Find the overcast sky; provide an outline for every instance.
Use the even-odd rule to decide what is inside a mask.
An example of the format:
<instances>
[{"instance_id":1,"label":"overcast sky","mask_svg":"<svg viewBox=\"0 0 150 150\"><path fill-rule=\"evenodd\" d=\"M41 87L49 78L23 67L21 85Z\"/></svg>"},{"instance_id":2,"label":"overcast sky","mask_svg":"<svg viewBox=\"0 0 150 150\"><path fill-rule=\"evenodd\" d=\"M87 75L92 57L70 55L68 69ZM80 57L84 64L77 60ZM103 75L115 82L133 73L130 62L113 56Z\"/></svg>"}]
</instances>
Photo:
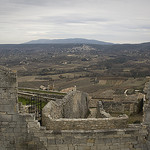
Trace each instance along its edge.
<instances>
[{"instance_id":1,"label":"overcast sky","mask_svg":"<svg viewBox=\"0 0 150 150\"><path fill-rule=\"evenodd\" d=\"M150 42L150 0L0 0L0 44L11 43L21 43L33 40L39 39L80 38L94 39L102 41L112 42L117 43L135 43Z\"/></svg>"}]
</instances>

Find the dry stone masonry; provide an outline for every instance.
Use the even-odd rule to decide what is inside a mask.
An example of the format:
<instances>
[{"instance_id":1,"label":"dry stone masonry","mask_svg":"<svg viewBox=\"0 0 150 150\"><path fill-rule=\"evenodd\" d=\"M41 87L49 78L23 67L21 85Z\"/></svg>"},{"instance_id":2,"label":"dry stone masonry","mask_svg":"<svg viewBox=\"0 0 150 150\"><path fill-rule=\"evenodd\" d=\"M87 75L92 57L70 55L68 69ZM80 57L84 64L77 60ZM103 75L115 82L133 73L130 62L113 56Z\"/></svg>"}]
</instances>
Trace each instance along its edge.
<instances>
[{"instance_id":1,"label":"dry stone masonry","mask_svg":"<svg viewBox=\"0 0 150 150\"><path fill-rule=\"evenodd\" d=\"M46 127L40 126L39 122L34 119L34 115L31 114L19 113L17 101L17 89L16 74L10 70L0 66L0 150L149 150L150 148L149 139L150 141L149 135L150 109L149 103L146 104L145 113L145 120L143 124L126 126L123 127L120 123L121 129L117 124L118 128L103 128L103 129L99 126L93 130L89 129L78 129L78 126L74 127L73 130L63 130L64 125L62 125L62 128L58 128L55 126L56 130L46 130ZM98 121L102 124L109 123L109 118ZM84 119L80 118L81 122L77 122L80 127L86 119ZM86 122L88 126L88 124L97 124L94 120L90 122ZM112 124L116 125L119 121L112 120ZM76 120L71 119L73 125ZM149 89L145 92L149 93ZM65 120L61 123L65 124ZM58 116L54 116L57 118ZM57 119L54 120L57 121Z\"/></svg>"},{"instance_id":2,"label":"dry stone masonry","mask_svg":"<svg viewBox=\"0 0 150 150\"><path fill-rule=\"evenodd\" d=\"M83 92L77 91L72 91L63 98L64 99L54 101L50 101L43 109L43 116L44 118L45 114L48 114L50 118L56 119L61 118L85 118L87 117L89 113L89 109L88 104L89 98L88 94Z\"/></svg>"},{"instance_id":3,"label":"dry stone masonry","mask_svg":"<svg viewBox=\"0 0 150 150\"><path fill-rule=\"evenodd\" d=\"M0 67L0 150L21 150L25 149L25 150L29 149L35 150L39 149L43 150L45 149L42 142L41 142L39 138L35 137L33 133L29 132L29 128L28 128L31 124L38 125L38 121L37 123L32 116L24 114L19 114L18 112L17 99L17 89L16 74L11 71L10 70L3 67Z\"/></svg>"},{"instance_id":4,"label":"dry stone masonry","mask_svg":"<svg viewBox=\"0 0 150 150\"><path fill-rule=\"evenodd\" d=\"M42 125L43 125L49 130L53 130L57 131L64 130L93 130L108 129L112 129L123 128L127 127L127 122L128 116L120 117L112 117L102 109L102 107L98 109L99 114L98 112L97 118L87 118L89 111L88 103L89 99L88 94L78 91L72 91L61 100L63 101L51 101L43 108L42 119Z\"/></svg>"},{"instance_id":5,"label":"dry stone masonry","mask_svg":"<svg viewBox=\"0 0 150 150\"><path fill-rule=\"evenodd\" d=\"M92 98L90 101L89 106L91 109L96 108L97 108L97 105L98 101L102 101L104 110L109 113L126 113L130 114L139 113L140 110L141 112L141 107L140 107L143 102L144 96L144 94L140 93L135 93L137 94L127 95L128 96L122 95L114 95L110 98L108 97L104 97L105 95L101 97L97 98Z\"/></svg>"}]
</instances>

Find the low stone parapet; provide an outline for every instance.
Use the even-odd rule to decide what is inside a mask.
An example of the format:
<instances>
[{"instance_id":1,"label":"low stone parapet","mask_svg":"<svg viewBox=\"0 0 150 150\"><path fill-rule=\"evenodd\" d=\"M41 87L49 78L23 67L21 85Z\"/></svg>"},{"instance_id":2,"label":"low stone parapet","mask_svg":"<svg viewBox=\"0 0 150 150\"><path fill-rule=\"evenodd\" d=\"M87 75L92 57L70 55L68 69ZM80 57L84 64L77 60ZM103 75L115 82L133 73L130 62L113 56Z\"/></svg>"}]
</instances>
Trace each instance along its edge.
<instances>
[{"instance_id":1,"label":"low stone parapet","mask_svg":"<svg viewBox=\"0 0 150 150\"><path fill-rule=\"evenodd\" d=\"M93 130L110 129L114 129L123 128L127 127L127 122L128 116L121 117L103 118L96 118L78 119L67 119L63 118L57 119L52 119L48 116L44 116L43 114L42 125L44 125L49 130L81 130Z\"/></svg>"}]
</instances>

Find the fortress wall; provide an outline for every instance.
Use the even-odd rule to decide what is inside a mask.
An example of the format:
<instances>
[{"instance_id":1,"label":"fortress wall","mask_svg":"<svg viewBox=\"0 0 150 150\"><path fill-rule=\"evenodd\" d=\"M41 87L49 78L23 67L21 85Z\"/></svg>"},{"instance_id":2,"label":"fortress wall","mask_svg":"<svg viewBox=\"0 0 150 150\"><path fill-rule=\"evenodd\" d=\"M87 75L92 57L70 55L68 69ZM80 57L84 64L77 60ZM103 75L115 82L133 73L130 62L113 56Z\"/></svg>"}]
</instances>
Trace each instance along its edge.
<instances>
[{"instance_id":1,"label":"fortress wall","mask_svg":"<svg viewBox=\"0 0 150 150\"><path fill-rule=\"evenodd\" d=\"M0 150L147 150L150 148L146 146L147 138L147 129L145 125L138 126L134 126L129 128L115 129L107 129L107 128L99 130L57 130L45 130L45 128L40 126L38 121L34 120L34 116L30 114L24 114L18 113L17 98L17 93L16 74L5 68L0 67ZM115 124L117 124L118 120L117 119ZM96 122L92 121L91 124L94 123ZM80 123L82 122L78 122L80 126ZM119 123L118 126L119 128Z\"/></svg>"},{"instance_id":2,"label":"fortress wall","mask_svg":"<svg viewBox=\"0 0 150 150\"><path fill-rule=\"evenodd\" d=\"M32 121L32 117L28 117L28 128L30 132L34 134L34 137L40 138L40 140L45 146L47 150L149 150L146 146L146 141L145 137L147 136L147 130L146 126L133 126L129 128L118 129L114 129L94 130L46 130L43 128L39 127Z\"/></svg>"},{"instance_id":3,"label":"fortress wall","mask_svg":"<svg viewBox=\"0 0 150 150\"><path fill-rule=\"evenodd\" d=\"M88 130L86 131L82 130L70 131L66 131L51 133L50 134L48 137L47 142L47 146L49 150L96 150L148 150L145 145L145 141L143 140L145 136L145 132L146 133L144 129L140 130L139 128L129 128L128 129L124 129L98 130L92 130L94 131Z\"/></svg>"},{"instance_id":4,"label":"fortress wall","mask_svg":"<svg viewBox=\"0 0 150 150\"><path fill-rule=\"evenodd\" d=\"M17 89L16 74L11 71L10 70L3 67L0 67L0 150L28 150L32 149L33 150L39 150L37 149L43 150L44 147L42 142L37 138L35 138L33 134L28 132L28 126L27 115L22 115L18 113L17 98ZM33 121L34 123L34 118Z\"/></svg>"}]
</instances>

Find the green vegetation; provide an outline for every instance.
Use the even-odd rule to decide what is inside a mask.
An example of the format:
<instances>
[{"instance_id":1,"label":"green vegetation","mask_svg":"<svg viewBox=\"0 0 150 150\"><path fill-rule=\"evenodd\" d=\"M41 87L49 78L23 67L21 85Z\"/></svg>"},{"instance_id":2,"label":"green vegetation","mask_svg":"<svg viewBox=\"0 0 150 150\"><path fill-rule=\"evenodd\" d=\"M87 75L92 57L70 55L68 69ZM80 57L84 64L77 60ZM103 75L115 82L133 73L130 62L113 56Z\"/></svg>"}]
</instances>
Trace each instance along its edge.
<instances>
[{"instance_id":1,"label":"green vegetation","mask_svg":"<svg viewBox=\"0 0 150 150\"><path fill-rule=\"evenodd\" d=\"M44 93L49 94L62 95L66 95L66 93L55 92L47 91L40 90L32 89L27 89L19 88L20 91L25 91L37 93Z\"/></svg>"},{"instance_id":2,"label":"green vegetation","mask_svg":"<svg viewBox=\"0 0 150 150\"><path fill-rule=\"evenodd\" d=\"M31 101L30 99L26 99L22 97L18 97L18 102L20 102L24 105L30 105ZM48 103L43 101L42 100L42 105L41 103L42 108ZM32 104L40 105L40 103L38 103L32 102Z\"/></svg>"},{"instance_id":3,"label":"green vegetation","mask_svg":"<svg viewBox=\"0 0 150 150\"><path fill-rule=\"evenodd\" d=\"M24 105L28 105L30 102L30 100L29 99L21 98L23 97L18 97L18 102L20 102Z\"/></svg>"}]
</instances>

